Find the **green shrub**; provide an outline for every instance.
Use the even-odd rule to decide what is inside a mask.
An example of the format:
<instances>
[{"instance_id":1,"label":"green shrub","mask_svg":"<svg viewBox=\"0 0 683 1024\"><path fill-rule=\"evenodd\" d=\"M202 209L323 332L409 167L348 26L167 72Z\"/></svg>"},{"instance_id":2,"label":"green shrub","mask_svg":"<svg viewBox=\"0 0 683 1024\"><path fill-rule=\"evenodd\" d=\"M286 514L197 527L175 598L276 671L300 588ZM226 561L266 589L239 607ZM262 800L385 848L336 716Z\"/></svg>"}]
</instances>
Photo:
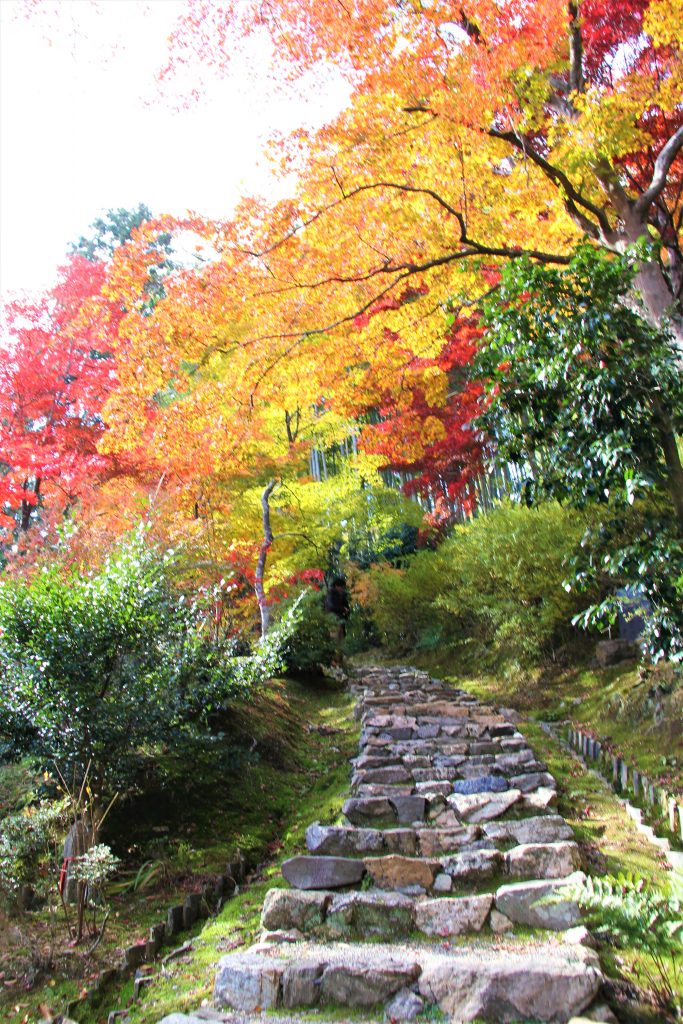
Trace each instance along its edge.
<instances>
[{"instance_id":1,"label":"green shrub","mask_svg":"<svg viewBox=\"0 0 683 1024\"><path fill-rule=\"evenodd\" d=\"M297 600L297 611L294 617L294 623L284 647L283 654L284 665L289 674L306 675L320 672L321 667L330 665L337 653L337 646L334 637L339 625L338 619L325 611L323 604L323 594L316 590L308 589Z\"/></svg>"},{"instance_id":2,"label":"green shrub","mask_svg":"<svg viewBox=\"0 0 683 1024\"><path fill-rule=\"evenodd\" d=\"M140 752L160 743L190 747L209 741L215 717L229 699L249 696L252 686L272 675L279 668L282 643L297 621L294 611L249 656L237 657L233 642L211 642L196 608L173 586L174 555L150 545L142 528L126 538L97 571L84 575L55 566L37 573L30 581L7 579L0 580L0 704L4 709L3 726L23 748L30 746L44 762L55 761L66 778L82 779L89 766L89 784L97 796L126 788L135 780Z\"/></svg>"},{"instance_id":3,"label":"green shrub","mask_svg":"<svg viewBox=\"0 0 683 1024\"><path fill-rule=\"evenodd\" d=\"M609 575L619 586L638 591L650 604L641 645L652 659L683 660L683 492L677 439L683 431L683 382L681 354L666 324L658 329L641 316L632 299L641 260L652 258L643 242L619 257L601 252L588 243L578 247L568 265L560 268L520 259L509 262L503 270L501 282L484 303L485 338L475 362L489 392L480 424L494 440L500 458L517 464L524 473L535 467L526 489L529 501L553 498L578 509L601 508L600 519L584 539L576 576L578 585ZM582 622L605 627L615 621L620 600L613 595L588 607ZM631 507L641 503L642 530L630 530Z\"/></svg>"},{"instance_id":4,"label":"green shrub","mask_svg":"<svg viewBox=\"0 0 683 1024\"><path fill-rule=\"evenodd\" d=\"M575 635L570 621L589 601L591 596L568 593L563 586L568 560L579 547L586 525L586 516L550 502L532 509L508 503L457 528L437 551L423 551L414 556L406 570L376 565L355 587L363 602L370 608L383 643L396 653L443 644L461 646L484 664L502 662L524 665L540 658L554 656L558 647Z\"/></svg>"},{"instance_id":5,"label":"green shrub","mask_svg":"<svg viewBox=\"0 0 683 1024\"><path fill-rule=\"evenodd\" d=\"M443 628L442 618L434 603L444 590L444 582L440 552L419 551L410 559L406 568L397 568L385 563L374 565L365 573L352 575L353 592L357 602L370 614L381 643L396 654L404 654L417 647L430 632L439 631Z\"/></svg>"},{"instance_id":6,"label":"green shrub","mask_svg":"<svg viewBox=\"0 0 683 1024\"><path fill-rule=\"evenodd\" d=\"M31 886L38 896L44 897L54 884L53 868L58 842L62 838L67 818L66 801L44 802L18 813L6 816L0 823L0 894L6 903L13 905L18 899L22 886Z\"/></svg>"}]
</instances>

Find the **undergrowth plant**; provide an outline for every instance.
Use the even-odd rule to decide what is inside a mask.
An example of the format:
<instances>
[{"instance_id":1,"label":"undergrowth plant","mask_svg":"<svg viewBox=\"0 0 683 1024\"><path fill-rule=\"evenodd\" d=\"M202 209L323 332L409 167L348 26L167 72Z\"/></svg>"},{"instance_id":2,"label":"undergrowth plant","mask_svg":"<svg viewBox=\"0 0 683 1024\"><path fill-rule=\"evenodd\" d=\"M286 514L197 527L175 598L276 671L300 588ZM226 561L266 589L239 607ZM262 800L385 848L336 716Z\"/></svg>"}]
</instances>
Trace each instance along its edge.
<instances>
[{"instance_id":1,"label":"undergrowth plant","mask_svg":"<svg viewBox=\"0 0 683 1024\"><path fill-rule=\"evenodd\" d=\"M674 1012L679 1020L683 1015L683 1008L678 994L682 978L681 957L683 950L683 881L671 881L669 893L663 891L636 874L619 874L615 876L587 877L583 883L572 891L591 926L604 933L618 946L634 950L641 955L635 966L635 971L644 978L661 1005Z\"/></svg>"},{"instance_id":2,"label":"undergrowth plant","mask_svg":"<svg viewBox=\"0 0 683 1024\"><path fill-rule=\"evenodd\" d=\"M553 659L561 646L578 635L570 620L591 599L562 588L568 561L579 548L588 516L550 501L533 509L507 503L463 526L458 526L436 551L423 550L411 557L403 568L381 563L352 578L355 599L370 613L383 643L394 654L417 649L455 648L464 658L491 665L504 663L513 670L540 659Z\"/></svg>"}]
</instances>

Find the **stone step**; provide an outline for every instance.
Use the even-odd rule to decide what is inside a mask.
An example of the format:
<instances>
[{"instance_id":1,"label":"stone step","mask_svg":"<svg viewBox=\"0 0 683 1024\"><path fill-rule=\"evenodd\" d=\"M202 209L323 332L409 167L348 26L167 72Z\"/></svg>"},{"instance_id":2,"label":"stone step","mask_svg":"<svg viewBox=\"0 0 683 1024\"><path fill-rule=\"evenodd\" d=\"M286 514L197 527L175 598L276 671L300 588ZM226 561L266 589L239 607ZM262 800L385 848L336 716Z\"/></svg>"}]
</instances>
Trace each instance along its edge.
<instances>
[{"instance_id":1,"label":"stone step","mask_svg":"<svg viewBox=\"0 0 683 1024\"><path fill-rule=\"evenodd\" d=\"M282 865L283 876L294 888L269 890L262 907L262 942L251 949L222 958L216 977L215 1002L219 1008L241 1014L267 1011L294 1023L296 1009L314 1009L321 1024L326 1006L338 1016L340 1006L364 1011L368 1020L406 1020L438 1009L454 1021L544 1021L560 1023L588 1008L602 983L595 953L561 941L581 919L571 888L581 881L579 850L568 824L552 810L557 797L554 779L509 718L515 718L413 668L363 667L350 682L362 731L358 756L352 760L352 794L343 807L346 825L310 825L306 837L307 854L291 858ZM243 1016L225 1018L242 1024ZM544 930L530 937L528 928Z\"/></svg>"},{"instance_id":2,"label":"stone step","mask_svg":"<svg viewBox=\"0 0 683 1024\"><path fill-rule=\"evenodd\" d=\"M299 855L285 861L282 866L282 876L296 889L321 890L352 887L369 878L375 887L414 893L431 891L439 875L438 892L447 892L464 882L479 883L502 873L515 879L562 878L579 869L580 857L577 844L571 841L519 844L506 851L497 850L492 840L485 838L459 848L449 855L439 857L411 856L401 852L352 858L327 855ZM406 846L418 834L406 829Z\"/></svg>"},{"instance_id":3,"label":"stone step","mask_svg":"<svg viewBox=\"0 0 683 1024\"><path fill-rule=\"evenodd\" d=\"M389 889L374 888L368 890L337 893L331 890L293 889L272 889L268 891L262 909L261 926L267 932L285 932L329 938L352 938L360 941L374 937L388 940L407 936L414 930L421 931L417 915L420 906L421 919L433 912L428 909L431 904L450 903L452 913L457 917L469 896L448 896L434 898L407 894ZM499 885L491 894L480 894L491 900L488 905L514 923L560 931L573 927L581 918L575 899L562 892L568 887L574 886L585 877L579 871L567 876L555 879L536 879ZM466 876L467 861L461 861L459 867L452 865L452 885L470 881ZM501 862L493 857L492 865L497 868Z\"/></svg>"},{"instance_id":4,"label":"stone step","mask_svg":"<svg viewBox=\"0 0 683 1024\"><path fill-rule=\"evenodd\" d=\"M424 797L408 795L387 797L365 797L351 798L344 803L342 812L349 822L356 825L370 825L380 820L393 821L399 824L409 825L416 821L424 821L427 808L427 803Z\"/></svg>"},{"instance_id":5,"label":"stone step","mask_svg":"<svg viewBox=\"0 0 683 1024\"><path fill-rule=\"evenodd\" d=\"M427 945L380 944L360 947L343 944L322 945L301 943L290 946L262 944L244 952L228 954L219 961L213 996L216 1006L248 1013L321 1007L346 1007L356 1010L375 1011L373 1019L393 1016L389 1006L397 1005L399 1020L411 1017L401 1008L409 1005L418 1010L436 1007L452 1020L510 1022L514 1021L563 1022L585 1010L597 996L602 980L596 955L589 950L552 943L529 943L522 950L489 947L457 947L447 951Z\"/></svg>"}]
</instances>

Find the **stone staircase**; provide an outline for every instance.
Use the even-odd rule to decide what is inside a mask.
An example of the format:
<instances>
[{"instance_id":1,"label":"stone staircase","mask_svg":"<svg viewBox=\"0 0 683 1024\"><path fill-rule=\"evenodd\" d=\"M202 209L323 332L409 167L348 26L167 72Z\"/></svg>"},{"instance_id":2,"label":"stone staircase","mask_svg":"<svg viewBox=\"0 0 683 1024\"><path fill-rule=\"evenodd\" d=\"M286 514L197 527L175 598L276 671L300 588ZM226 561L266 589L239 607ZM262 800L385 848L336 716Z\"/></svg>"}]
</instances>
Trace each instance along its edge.
<instances>
[{"instance_id":1,"label":"stone staircase","mask_svg":"<svg viewBox=\"0 0 683 1024\"><path fill-rule=\"evenodd\" d=\"M360 1009L372 1020L434 1019L437 1009L453 1021L567 1021L586 1011L592 1020L613 1021L610 1010L595 1003L603 982L596 954L581 943L588 939L575 902L561 890L582 879L579 851L568 824L555 812L555 782L506 715L412 668L367 668L359 669L351 682L362 727L359 755L354 762L350 797L342 808L347 824L330 826L313 823L306 832L308 854L285 861L281 872L291 888L270 889L263 904L261 941L247 951L223 956L215 973L214 1010L165 1018L166 1024L190 1024L201 1019L240 1021L265 1010L293 1020L297 1009L324 1013L326 1007Z\"/></svg>"}]
</instances>

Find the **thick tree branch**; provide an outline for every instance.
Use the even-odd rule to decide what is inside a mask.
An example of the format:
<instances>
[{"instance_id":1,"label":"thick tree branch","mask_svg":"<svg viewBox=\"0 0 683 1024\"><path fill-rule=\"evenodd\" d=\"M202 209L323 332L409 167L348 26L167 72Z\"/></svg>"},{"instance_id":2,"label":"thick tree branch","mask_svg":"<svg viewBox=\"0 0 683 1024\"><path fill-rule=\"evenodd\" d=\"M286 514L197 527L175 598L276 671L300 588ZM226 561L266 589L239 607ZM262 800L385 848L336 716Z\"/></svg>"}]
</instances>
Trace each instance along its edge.
<instances>
[{"instance_id":1,"label":"thick tree branch","mask_svg":"<svg viewBox=\"0 0 683 1024\"><path fill-rule=\"evenodd\" d=\"M563 191L568 210L586 232L593 237L607 237L613 232L605 211L583 196L573 185L565 173L553 165L534 149L529 140L513 131L503 131L495 129L489 129L488 133L490 137L497 138L507 142L519 151L540 169L547 178ZM580 207L595 218L597 225L593 224L579 208Z\"/></svg>"},{"instance_id":2,"label":"thick tree branch","mask_svg":"<svg viewBox=\"0 0 683 1024\"><path fill-rule=\"evenodd\" d=\"M570 0L569 7L570 26L569 31L570 71L570 77L569 81L570 91L577 92L583 92L584 88L583 63L583 46L580 23L579 4L574 0Z\"/></svg>"},{"instance_id":3,"label":"thick tree branch","mask_svg":"<svg viewBox=\"0 0 683 1024\"><path fill-rule=\"evenodd\" d=\"M636 201L634 205L634 214L644 217L650 205L660 194L665 186L668 173L674 160L683 147L683 125L681 125L675 133L669 139L660 152L655 162L653 175L649 186Z\"/></svg>"},{"instance_id":4,"label":"thick tree branch","mask_svg":"<svg viewBox=\"0 0 683 1024\"><path fill-rule=\"evenodd\" d=\"M278 479L273 479L266 486L261 496L263 531L263 540L260 548L256 567L254 585L260 612L262 637L267 634L270 623L270 607L265 596L264 581L266 558L274 540L271 525L269 500L272 493L278 483Z\"/></svg>"}]
</instances>

